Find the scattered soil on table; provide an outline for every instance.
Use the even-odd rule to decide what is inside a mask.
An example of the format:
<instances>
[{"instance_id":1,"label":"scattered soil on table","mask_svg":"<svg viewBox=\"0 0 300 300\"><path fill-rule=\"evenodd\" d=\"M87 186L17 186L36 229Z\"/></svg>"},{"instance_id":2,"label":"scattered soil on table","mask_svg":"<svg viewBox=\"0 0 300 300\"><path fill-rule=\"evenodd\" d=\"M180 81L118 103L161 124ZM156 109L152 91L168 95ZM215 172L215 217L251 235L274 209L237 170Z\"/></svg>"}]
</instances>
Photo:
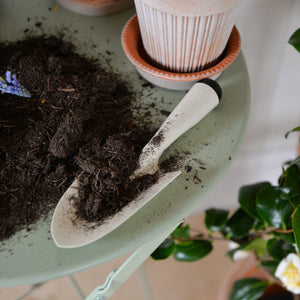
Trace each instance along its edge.
<instances>
[{"instance_id":1,"label":"scattered soil on table","mask_svg":"<svg viewBox=\"0 0 300 300\"><path fill-rule=\"evenodd\" d=\"M130 108L134 96L118 76L102 69L98 61L75 54L73 45L56 37L33 37L14 43L0 43L0 75L4 76L6 69L15 74L22 85L31 92L32 98L24 98L9 94L0 94L0 240L6 239L21 229L28 228L40 218L46 216L53 209L64 192L78 175L83 187L80 191L81 201L78 205L78 215L90 221L99 220L109 217L133 199L142 190L154 183L158 175L142 177L132 184L128 178L137 166L137 159L142 148L152 136L153 132L135 125Z\"/></svg>"}]
</instances>

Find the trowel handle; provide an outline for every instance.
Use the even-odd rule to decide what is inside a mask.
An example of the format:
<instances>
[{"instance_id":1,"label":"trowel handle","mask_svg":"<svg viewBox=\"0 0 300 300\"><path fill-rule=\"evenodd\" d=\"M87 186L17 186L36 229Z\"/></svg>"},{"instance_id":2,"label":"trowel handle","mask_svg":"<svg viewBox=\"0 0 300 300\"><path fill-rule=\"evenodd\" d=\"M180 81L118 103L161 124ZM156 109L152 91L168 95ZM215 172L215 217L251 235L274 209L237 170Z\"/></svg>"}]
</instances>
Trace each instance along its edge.
<instances>
[{"instance_id":1,"label":"trowel handle","mask_svg":"<svg viewBox=\"0 0 300 300\"><path fill-rule=\"evenodd\" d=\"M158 163L159 158L164 151L179 137L188 130L195 125L217 106L221 97L222 92L220 87L217 82L209 79L206 79L201 82L195 83L167 118L160 128L144 148L140 157L140 164L151 164L149 160L152 160L152 165L155 161Z\"/></svg>"}]
</instances>

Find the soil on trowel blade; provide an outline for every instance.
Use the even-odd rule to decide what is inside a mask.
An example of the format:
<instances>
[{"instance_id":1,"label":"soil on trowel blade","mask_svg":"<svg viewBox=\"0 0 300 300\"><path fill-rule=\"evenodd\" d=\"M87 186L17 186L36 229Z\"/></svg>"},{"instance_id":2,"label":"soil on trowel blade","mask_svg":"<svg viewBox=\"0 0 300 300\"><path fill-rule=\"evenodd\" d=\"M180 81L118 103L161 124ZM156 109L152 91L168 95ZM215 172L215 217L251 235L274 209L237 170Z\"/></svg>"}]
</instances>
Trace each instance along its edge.
<instances>
[{"instance_id":1,"label":"soil on trowel blade","mask_svg":"<svg viewBox=\"0 0 300 300\"><path fill-rule=\"evenodd\" d=\"M154 133L135 125L130 108L134 96L116 74L105 71L96 60L84 57L76 53L73 45L56 37L32 37L13 43L0 43L0 76L4 77L6 70L16 75L19 81L32 95L29 99L10 94L0 94L0 240L6 239L21 229L30 229L31 225L52 211L62 195L77 176L82 184L80 192L81 200L78 205L78 215L90 221L98 221L114 214L157 179L157 175L143 177L133 184L128 180L129 176L137 166L137 159L142 148Z\"/></svg>"}]
</instances>

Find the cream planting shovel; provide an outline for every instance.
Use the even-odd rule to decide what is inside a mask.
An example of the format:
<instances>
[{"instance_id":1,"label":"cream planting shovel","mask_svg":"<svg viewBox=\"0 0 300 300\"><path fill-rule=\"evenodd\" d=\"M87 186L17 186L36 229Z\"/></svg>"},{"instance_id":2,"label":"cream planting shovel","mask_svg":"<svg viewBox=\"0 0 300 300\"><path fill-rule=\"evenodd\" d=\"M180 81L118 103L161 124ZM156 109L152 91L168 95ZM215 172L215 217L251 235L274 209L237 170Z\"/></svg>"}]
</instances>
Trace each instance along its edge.
<instances>
[{"instance_id":1,"label":"cream planting shovel","mask_svg":"<svg viewBox=\"0 0 300 300\"><path fill-rule=\"evenodd\" d=\"M88 222L83 220L79 220L77 216L74 201L78 196L79 182L75 180L58 202L52 218L51 229L52 236L54 241L58 247L67 248L74 248L86 245L103 237L112 231L123 223L182 173L180 171L176 171L163 174L159 177L158 181L149 188L140 194L126 206L113 216L101 222L101 224ZM206 79L201 82L195 83L167 118L159 129L143 149L139 158L139 168L131 175L130 179L147 174L152 174L159 170L158 163L159 159L162 154L173 142L207 115L212 110L217 106L221 97L221 88L214 80Z\"/></svg>"}]
</instances>

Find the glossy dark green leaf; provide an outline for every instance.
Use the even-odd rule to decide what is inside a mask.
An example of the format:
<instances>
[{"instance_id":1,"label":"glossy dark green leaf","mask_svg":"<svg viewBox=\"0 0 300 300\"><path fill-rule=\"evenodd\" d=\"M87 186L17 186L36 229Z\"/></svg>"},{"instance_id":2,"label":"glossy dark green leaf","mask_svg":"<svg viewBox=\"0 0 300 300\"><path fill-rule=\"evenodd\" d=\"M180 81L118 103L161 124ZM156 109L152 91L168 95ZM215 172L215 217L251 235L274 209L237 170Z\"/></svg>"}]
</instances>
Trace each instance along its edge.
<instances>
[{"instance_id":1,"label":"glossy dark green leaf","mask_svg":"<svg viewBox=\"0 0 300 300\"><path fill-rule=\"evenodd\" d=\"M262 221L264 220L259 220L255 219L255 221L253 225L253 229L257 231L259 230L263 230L267 228L268 225L264 222Z\"/></svg>"},{"instance_id":2,"label":"glossy dark green leaf","mask_svg":"<svg viewBox=\"0 0 300 300\"><path fill-rule=\"evenodd\" d=\"M168 258L173 252L175 248L175 244L173 239L166 239L151 255L152 258L156 260L160 260Z\"/></svg>"},{"instance_id":3,"label":"glossy dark green leaf","mask_svg":"<svg viewBox=\"0 0 300 300\"><path fill-rule=\"evenodd\" d=\"M295 244L295 239L294 234L293 232L283 233L279 233L275 231L273 232L274 236L276 236L280 238L287 243L294 244Z\"/></svg>"},{"instance_id":4,"label":"glossy dark green leaf","mask_svg":"<svg viewBox=\"0 0 300 300\"><path fill-rule=\"evenodd\" d=\"M176 260L181 261L190 262L198 260L204 257L209 254L212 250L213 249L212 244L210 241L204 240L201 240L197 241L193 241L183 244L177 244L175 247L174 253L173 254Z\"/></svg>"},{"instance_id":5,"label":"glossy dark green leaf","mask_svg":"<svg viewBox=\"0 0 300 300\"><path fill-rule=\"evenodd\" d=\"M300 196L300 165L296 164L292 164L294 165L289 166L287 170L286 171L286 176L283 184L283 188L281 197L284 199L291 199Z\"/></svg>"},{"instance_id":6,"label":"glossy dark green leaf","mask_svg":"<svg viewBox=\"0 0 300 300\"><path fill-rule=\"evenodd\" d=\"M174 238L188 238L190 234L190 226L188 225L184 226L180 226L175 229L172 233L171 236Z\"/></svg>"},{"instance_id":7,"label":"glossy dark green leaf","mask_svg":"<svg viewBox=\"0 0 300 300\"><path fill-rule=\"evenodd\" d=\"M271 257L273 257L275 260L280 261L290 253L294 253L296 252L294 247L292 244L288 243L287 243L281 239L276 237L269 240L268 239L267 246L267 250Z\"/></svg>"},{"instance_id":8,"label":"glossy dark green leaf","mask_svg":"<svg viewBox=\"0 0 300 300\"><path fill-rule=\"evenodd\" d=\"M218 231L223 227L227 220L229 212L227 210L217 209L212 208L205 211L205 222L206 226L209 231Z\"/></svg>"},{"instance_id":9,"label":"glossy dark green leaf","mask_svg":"<svg viewBox=\"0 0 300 300\"><path fill-rule=\"evenodd\" d=\"M239 208L231 217L228 221L224 226L222 230L222 234L228 238L236 239L240 239L244 238L248 234L252 227L254 223L254 219L246 213L243 209Z\"/></svg>"},{"instance_id":10,"label":"glossy dark green leaf","mask_svg":"<svg viewBox=\"0 0 300 300\"><path fill-rule=\"evenodd\" d=\"M288 225L290 222L290 217L294 210L292 205L287 201L281 199L281 189L278 187L271 186L267 186L261 190L257 194L257 210L262 219L270 225L276 228L280 228L287 229Z\"/></svg>"},{"instance_id":11,"label":"glossy dark green leaf","mask_svg":"<svg viewBox=\"0 0 300 300\"><path fill-rule=\"evenodd\" d=\"M293 230L297 247L299 250L300 248L300 205L296 210L293 216L292 225Z\"/></svg>"},{"instance_id":12,"label":"glossy dark green leaf","mask_svg":"<svg viewBox=\"0 0 300 300\"><path fill-rule=\"evenodd\" d=\"M266 253L266 243L265 239L259 237L255 239L246 244L243 248L244 251L254 251L256 255L256 256L261 257Z\"/></svg>"},{"instance_id":13,"label":"glossy dark green leaf","mask_svg":"<svg viewBox=\"0 0 300 300\"><path fill-rule=\"evenodd\" d=\"M256 196L259 190L260 190L264 187L272 185L268 182L260 182L258 183L244 186L240 188L239 193L239 202L241 206L248 214L254 218L259 220L261 219L256 209Z\"/></svg>"},{"instance_id":14,"label":"glossy dark green leaf","mask_svg":"<svg viewBox=\"0 0 300 300\"><path fill-rule=\"evenodd\" d=\"M300 156L296 157L294 160L290 161L289 161L286 163L284 164L288 167L287 168L290 166L294 165L298 165L300 168Z\"/></svg>"},{"instance_id":15,"label":"glossy dark green leaf","mask_svg":"<svg viewBox=\"0 0 300 300\"><path fill-rule=\"evenodd\" d=\"M288 43L292 45L299 53L300 51L300 28L298 28L292 35L289 40Z\"/></svg>"},{"instance_id":16,"label":"glossy dark green leaf","mask_svg":"<svg viewBox=\"0 0 300 300\"><path fill-rule=\"evenodd\" d=\"M271 273L275 273L276 270L278 265L281 262L274 260L264 260L266 261L261 261L261 266L262 266L270 270Z\"/></svg>"},{"instance_id":17,"label":"glossy dark green leaf","mask_svg":"<svg viewBox=\"0 0 300 300\"><path fill-rule=\"evenodd\" d=\"M263 295L264 291L268 284L268 283L258 279L254 278L245 278L247 279L242 279L235 282L232 288L229 298L229 300L256 300Z\"/></svg>"},{"instance_id":18,"label":"glossy dark green leaf","mask_svg":"<svg viewBox=\"0 0 300 300\"><path fill-rule=\"evenodd\" d=\"M292 205L294 208L295 210L300 204L300 196L299 196L292 198L288 200Z\"/></svg>"}]
</instances>

